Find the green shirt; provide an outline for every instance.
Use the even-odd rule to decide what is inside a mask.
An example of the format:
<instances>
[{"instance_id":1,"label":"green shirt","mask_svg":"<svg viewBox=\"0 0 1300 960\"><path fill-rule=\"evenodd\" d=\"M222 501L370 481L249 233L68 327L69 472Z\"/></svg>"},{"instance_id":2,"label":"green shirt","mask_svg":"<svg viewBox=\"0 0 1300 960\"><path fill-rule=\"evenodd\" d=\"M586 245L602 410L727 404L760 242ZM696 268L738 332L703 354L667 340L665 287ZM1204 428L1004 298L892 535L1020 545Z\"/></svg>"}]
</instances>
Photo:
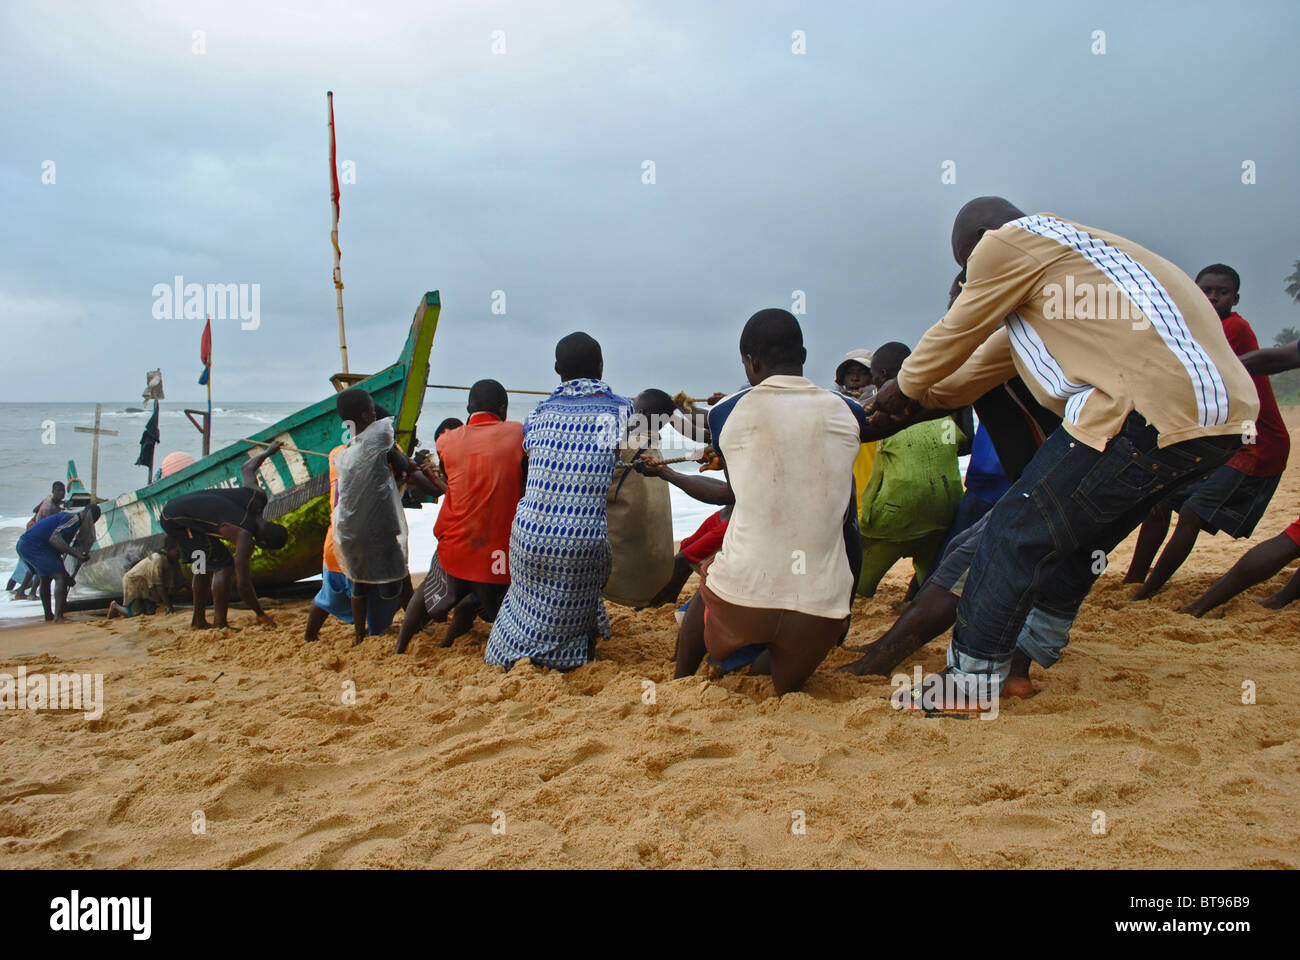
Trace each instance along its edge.
<instances>
[{"instance_id":1,"label":"green shirt","mask_svg":"<svg viewBox=\"0 0 1300 960\"><path fill-rule=\"evenodd\" d=\"M862 538L900 542L913 540L949 527L963 493L957 454L958 444L964 435L949 416L919 423L881 441L871 476L863 492L860 522Z\"/></svg>"}]
</instances>

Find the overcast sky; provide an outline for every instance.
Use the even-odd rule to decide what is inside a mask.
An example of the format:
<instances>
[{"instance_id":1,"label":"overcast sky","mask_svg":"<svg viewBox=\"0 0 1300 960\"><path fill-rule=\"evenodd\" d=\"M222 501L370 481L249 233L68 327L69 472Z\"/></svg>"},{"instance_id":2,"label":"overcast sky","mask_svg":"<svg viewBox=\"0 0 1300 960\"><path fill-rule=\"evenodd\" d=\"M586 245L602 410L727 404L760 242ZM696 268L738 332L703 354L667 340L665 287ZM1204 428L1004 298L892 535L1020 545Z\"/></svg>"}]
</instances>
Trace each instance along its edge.
<instances>
[{"instance_id":1,"label":"overcast sky","mask_svg":"<svg viewBox=\"0 0 1300 960\"><path fill-rule=\"evenodd\" d=\"M805 291L809 375L826 385L845 350L916 339L941 313L955 268L949 242L952 217L964 200L986 193L1130 237L1192 272L1215 260L1235 265L1244 277L1240 309L1264 342L1300 316L1281 288L1300 252L1300 140L1296 118L1300 5L1290 2L884 3L274 3L8 3L0 9L0 331L5 345L0 400L120 400L139 395L147 368L162 367L169 400L198 399L200 320L154 319L155 283L260 283L260 328L214 320L214 389L217 400L319 400L339 365L331 259L325 90L334 90L340 160L354 163L357 182L343 185L341 239L351 369L372 372L394 361L422 292L440 289L444 306L432 357L434 380L466 383L489 375L512 387L551 388L554 340L582 328L604 344L607 378L617 389L732 390L742 378L736 339L747 316ZM1242 184L1243 161L1254 161L1256 184ZM505 291L506 314L492 314L495 290ZM945 160L955 163L956 184L941 183ZM654 161L655 184L642 183L645 160ZM503 31L505 53L493 53L493 31ZM791 52L802 30L807 53Z\"/></svg>"}]
</instances>

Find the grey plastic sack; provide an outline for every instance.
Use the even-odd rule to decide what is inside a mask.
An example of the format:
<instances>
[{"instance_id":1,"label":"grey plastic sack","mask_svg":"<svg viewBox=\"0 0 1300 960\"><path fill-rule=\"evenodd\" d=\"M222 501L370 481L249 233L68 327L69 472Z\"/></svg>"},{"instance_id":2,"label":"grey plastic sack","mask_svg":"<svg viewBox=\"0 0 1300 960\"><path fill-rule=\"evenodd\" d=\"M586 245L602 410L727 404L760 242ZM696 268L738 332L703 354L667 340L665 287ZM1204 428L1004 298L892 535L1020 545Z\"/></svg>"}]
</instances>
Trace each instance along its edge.
<instances>
[{"instance_id":1,"label":"grey plastic sack","mask_svg":"<svg viewBox=\"0 0 1300 960\"><path fill-rule=\"evenodd\" d=\"M337 556L351 581L366 583L386 583L405 578L408 574L407 525L397 486L388 464L387 455L394 442L394 429L392 417L377 421L352 440L337 458L337 501L333 513L333 535Z\"/></svg>"}]
</instances>

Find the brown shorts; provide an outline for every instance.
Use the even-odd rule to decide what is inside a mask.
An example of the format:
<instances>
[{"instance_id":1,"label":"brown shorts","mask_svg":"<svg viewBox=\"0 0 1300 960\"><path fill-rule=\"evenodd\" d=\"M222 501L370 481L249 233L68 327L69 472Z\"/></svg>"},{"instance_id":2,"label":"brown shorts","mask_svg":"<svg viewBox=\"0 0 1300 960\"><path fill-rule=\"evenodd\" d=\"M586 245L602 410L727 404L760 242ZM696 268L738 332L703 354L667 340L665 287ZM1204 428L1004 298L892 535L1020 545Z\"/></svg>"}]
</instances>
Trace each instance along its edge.
<instances>
[{"instance_id":1,"label":"brown shorts","mask_svg":"<svg viewBox=\"0 0 1300 960\"><path fill-rule=\"evenodd\" d=\"M721 664L743 648L753 645L765 645L772 655L772 676L779 692L798 688L836 645L845 632L849 618L827 618L789 610L740 606L722 599L707 588L707 566L701 572L700 593L704 601L704 642L710 657Z\"/></svg>"}]
</instances>

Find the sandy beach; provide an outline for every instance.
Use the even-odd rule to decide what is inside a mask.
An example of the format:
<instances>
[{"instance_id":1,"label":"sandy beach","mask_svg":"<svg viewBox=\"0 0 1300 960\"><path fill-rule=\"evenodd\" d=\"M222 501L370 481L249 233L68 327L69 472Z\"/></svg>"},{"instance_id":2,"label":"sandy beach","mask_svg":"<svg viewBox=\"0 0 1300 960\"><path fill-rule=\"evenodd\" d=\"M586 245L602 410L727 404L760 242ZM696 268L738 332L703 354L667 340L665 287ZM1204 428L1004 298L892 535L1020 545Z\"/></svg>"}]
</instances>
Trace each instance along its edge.
<instances>
[{"instance_id":1,"label":"sandy beach","mask_svg":"<svg viewBox=\"0 0 1300 960\"><path fill-rule=\"evenodd\" d=\"M1300 684L1296 608L1271 613L1253 602L1289 578L1295 565L1200 621L1176 613L1248 548L1223 536L1203 541L1169 587L1149 603L1132 604L1120 583L1134 540L1122 545L1082 612L1064 660L1048 673L1034 668L1037 697L1005 703L994 721L899 715L888 707L889 682L832 673L855 654L837 650L801 693L775 698L768 680L742 677L670 679L675 623L671 608L638 612L610 605L614 636L595 661L567 675L522 664L509 674L483 664L484 624L446 650L425 636L406 657L392 653L393 635L350 647L350 628L331 620L315 645L301 642L307 601L273 605L277 629L253 627L246 611L231 614L243 631L189 631L187 613L129 621L90 619L59 626L21 625L0 629L0 671L103 673L105 709L97 720L74 713L3 711L0 725L0 867L869 867L1292 868L1300 866ZM873 599L857 601L849 646L868 643L891 624L908 575L899 564ZM1252 543L1274 535L1294 518L1300 501L1300 464L1293 463ZM942 666L946 637L924 648L918 662L929 671ZM1243 682L1254 681L1257 703L1242 704Z\"/></svg>"}]
</instances>

